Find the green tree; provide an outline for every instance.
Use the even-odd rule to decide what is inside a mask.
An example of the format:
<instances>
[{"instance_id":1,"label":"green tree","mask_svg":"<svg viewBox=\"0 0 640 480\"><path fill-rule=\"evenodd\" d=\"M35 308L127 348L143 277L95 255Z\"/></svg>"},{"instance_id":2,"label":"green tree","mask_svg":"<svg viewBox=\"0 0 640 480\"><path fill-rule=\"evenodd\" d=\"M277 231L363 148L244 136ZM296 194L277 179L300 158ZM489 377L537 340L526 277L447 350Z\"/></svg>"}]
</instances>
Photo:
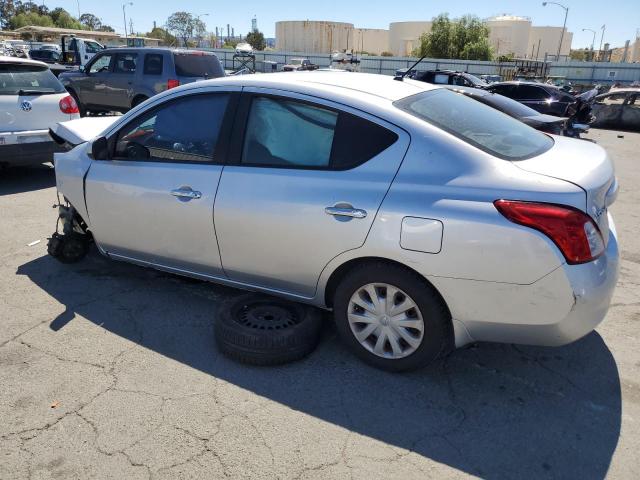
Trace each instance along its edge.
<instances>
[{"instance_id":1,"label":"green tree","mask_svg":"<svg viewBox=\"0 0 640 480\"><path fill-rule=\"evenodd\" d=\"M34 12L30 12L28 13L20 13L13 16L10 20L9 24L10 28L15 29L31 25L38 26L53 27L54 25L52 19L48 16L44 16Z\"/></svg>"},{"instance_id":2,"label":"green tree","mask_svg":"<svg viewBox=\"0 0 640 480\"><path fill-rule=\"evenodd\" d=\"M168 19L166 23L166 29L177 37L183 41L184 46L188 46L188 39L193 36L194 30L194 21L196 20L189 12L180 11L172 14Z\"/></svg>"},{"instance_id":3,"label":"green tree","mask_svg":"<svg viewBox=\"0 0 640 480\"><path fill-rule=\"evenodd\" d=\"M70 15L65 9L59 7L52 10L49 14L53 21L56 27L62 28L73 29L84 29L83 25L75 18Z\"/></svg>"},{"instance_id":4,"label":"green tree","mask_svg":"<svg viewBox=\"0 0 640 480\"><path fill-rule=\"evenodd\" d=\"M81 24L89 30L98 30L102 27L102 23L98 17L90 13L85 13L80 16L79 21Z\"/></svg>"},{"instance_id":5,"label":"green tree","mask_svg":"<svg viewBox=\"0 0 640 480\"><path fill-rule=\"evenodd\" d=\"M165 45L169 46L173 46L177 45L177 41L176 37L170 34L167 30L160 27L156 27L151 31L145 34L146 37L159 39Z\"/></svg>"},{"instance_id":6,"label":"green tree","mask_svg":"<svg viewBox=\"0 0 640 480\"><path fill-rule=\"evenodd\" d=\"M431 32L422 34L420 38L420 45L412 54L416 56L427 56L433 58L465 59L474 60L491 60L492 52L489 43L489 29L480 19L472 15L465 15L459 19L451 20L447 13L439 15L433 19Z\"/></svg>"},{"instance_id":7,"label":"green tree","mask_svg":"<svg viewBox=\"0 0 640 480\"><path fill-rule=\"evenodd\" d=\"M101 25L98 29L98 31L107 32L115 32L115 29L112 27L108 25Z\"/></svg>"},{"instance_id":8,"label":"green tree","mask_svg":"<svg viewBox=\"0 0 640 480\"><path fill-rule=\"evenodd\" d=\"M246 42L252 46L254 50L260 50L258 51L264 50L266 46L266 42L263 33L257 30L248 33L245 38Z\"/></svg>"}]
</instances>

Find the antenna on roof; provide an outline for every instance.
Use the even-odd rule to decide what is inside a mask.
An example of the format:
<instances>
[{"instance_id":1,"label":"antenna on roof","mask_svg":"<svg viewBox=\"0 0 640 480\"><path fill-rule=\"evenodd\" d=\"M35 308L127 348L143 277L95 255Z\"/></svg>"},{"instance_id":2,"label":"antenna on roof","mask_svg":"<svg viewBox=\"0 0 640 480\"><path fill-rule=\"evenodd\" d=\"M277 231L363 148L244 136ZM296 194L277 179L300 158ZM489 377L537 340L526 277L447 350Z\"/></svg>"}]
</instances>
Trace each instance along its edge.
<instances>
[{"instance_id":1,"label":"antenna on roof","mask_svg":"<svg viewBox=\"0 0 640 480\"><path fill-rule=\"evenodd\" d=\"M394 76L394 80L403 81L404 77L410 74L413 69L423 60L427 57L427 54L425 54L409 68L403 73L399 75Z\"/></svg>"}]
</instances>

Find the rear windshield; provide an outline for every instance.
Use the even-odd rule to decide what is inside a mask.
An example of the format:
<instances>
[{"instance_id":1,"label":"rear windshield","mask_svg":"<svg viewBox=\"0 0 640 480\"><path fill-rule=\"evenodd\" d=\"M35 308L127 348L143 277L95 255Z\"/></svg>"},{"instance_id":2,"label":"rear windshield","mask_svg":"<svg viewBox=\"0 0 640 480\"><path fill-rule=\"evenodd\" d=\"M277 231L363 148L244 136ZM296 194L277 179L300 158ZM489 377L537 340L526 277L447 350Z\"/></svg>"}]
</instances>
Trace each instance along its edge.
<instances>
[{"instance_id":1,"label":"rear windshield","mask_svg":"<svg viewBox=\"0 0 640 480\"><path fill-rule=\"evenodd\" d=\"M497 110L474 100L446 89L436 89L411 96L394 102L395 106L442 129L476 147L500 158L511 160L520 160L538 155L550 149L553 145L553 140L548 136Z\"/></svg>"},{"instance_id":2,"label":"rear windshield","mask_svg":"<svg viewBox=\"0 0 640 480\"><path fill-rule=\"evenodd\" d=\"M4 63L0 65L0 95L11 95L22 94L26 95L63 93L65 90L63 86L48 68L43 66L36 65Z\"/></svg>"},{"instance_id":3,"label":"rear windshield","mask_svg":"<svg viewBox=\"0 0 640 480\"><path fill-rule=\"evenodd\" d=\"M176 75L187 77L201 77L214 78L224 76L224 71L217 57L213 54L195 53L174 53L174 59L176 70Z\"/></svg>"}]
</instances>

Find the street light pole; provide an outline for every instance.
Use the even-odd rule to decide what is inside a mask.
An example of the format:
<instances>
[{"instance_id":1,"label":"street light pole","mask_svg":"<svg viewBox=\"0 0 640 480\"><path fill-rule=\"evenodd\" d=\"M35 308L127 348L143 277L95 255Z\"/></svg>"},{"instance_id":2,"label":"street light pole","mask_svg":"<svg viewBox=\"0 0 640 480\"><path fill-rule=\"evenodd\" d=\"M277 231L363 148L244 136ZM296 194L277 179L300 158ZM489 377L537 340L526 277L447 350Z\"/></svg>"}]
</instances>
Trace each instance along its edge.
<instances>
[{"instance_id":1,"label":"street light pole","mask_svg":"<svg viewBox=\"0 0 640 480\"><path fill-rule=\"evenodd\" d=\"M123 15L124 25L125 36L125 40L127 40L128 36L127 31L127 27L126 14L125 9L127 5L132 6L133 4L133 2L127 2L129 3L122 4Z\"/></svg>"},{"instance_id":2,"label":"street light pole","mask_svg":"<svg viewBox=\"0 0 640 480\"><path fill-rule=\"evenodd\" d=\"M593 36L591 44L591 61L593 61L594 57L594 45L595 41L596 31L588 28L583 28L582 31L588 31L592 32Z\"/></svg>"},{"instance_id":3,"label":"street light pole","mask_svg":"<svg viewBox=\"0 0 640 480\"><path fill-rule=\"evenodd\" d=\"M563 40L564 34L566 28L566 24L568 13L569 8L559 3L555 2L548 2L546 1L541 4L545 6L548 4L553 4L558 6L564 9L565 11L564 21L560 39L556 61L559 61Z\"/></svg>"}]
</instances>

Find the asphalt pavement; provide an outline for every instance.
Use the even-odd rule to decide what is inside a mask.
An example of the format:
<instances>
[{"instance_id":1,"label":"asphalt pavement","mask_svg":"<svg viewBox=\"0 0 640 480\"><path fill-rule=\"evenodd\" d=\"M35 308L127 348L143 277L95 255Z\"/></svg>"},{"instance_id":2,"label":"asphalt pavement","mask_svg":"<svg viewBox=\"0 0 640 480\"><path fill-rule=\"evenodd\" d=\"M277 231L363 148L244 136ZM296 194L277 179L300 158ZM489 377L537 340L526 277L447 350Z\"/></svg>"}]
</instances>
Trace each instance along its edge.
<instances>
[{"instance_id":1,"label":"asphalt pavement","mask_svg":"<svg viewBox=\"0 0 640 480\"><path fill-rule=\"evenodd\" d=\"M13 169L0 174L0 479L132 479L159 478L405 479L481 477L491 479L640 478L640 348L640 134L593 130L588 136L607 148L615 163L622 191L612 210L618 229L622 257L620 281L606 322L582 340L557 349L483 343L458 351L422 371L393 375L363 365L338 342L333 326L327 321L319 349L303 361L279 367L262 368L239 365L221 356L215 346L212 328L219 302L241 292L102 258L94 249L83 262L63 266L46 254L46 241L56 222L54 176L51 167Z\"/></svg>"}]
</instances>

